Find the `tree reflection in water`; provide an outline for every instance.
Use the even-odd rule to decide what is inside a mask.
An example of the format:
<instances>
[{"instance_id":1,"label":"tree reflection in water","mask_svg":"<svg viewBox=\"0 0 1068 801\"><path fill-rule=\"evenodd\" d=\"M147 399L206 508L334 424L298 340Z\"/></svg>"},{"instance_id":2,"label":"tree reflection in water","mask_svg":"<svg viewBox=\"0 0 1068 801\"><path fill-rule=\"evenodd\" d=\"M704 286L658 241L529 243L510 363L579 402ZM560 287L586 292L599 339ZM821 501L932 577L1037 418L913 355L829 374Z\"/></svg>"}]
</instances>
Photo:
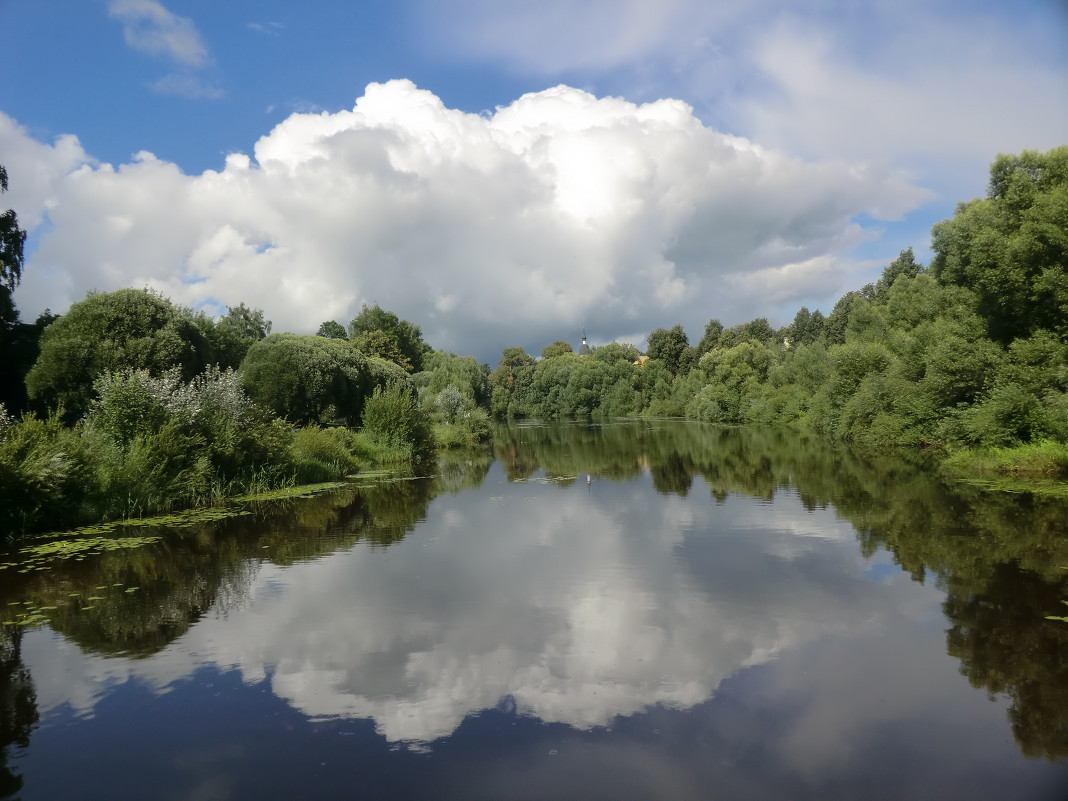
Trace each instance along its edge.
<instances>
[{"instance_id":1,"label":"tree reflection in water","mask_svg":"<svg viewBox=\"0 0 1068 801\"><path fill-rule=\"evenodd\" d=\"M808 510L831 507L855 527L861 551L867 555L883 547L916 582L935 581L946 593L947 647L973 685L1011 698L1011 728L1024 754L1054 760L1068 756L1068 625L1045 619L1068 594L1068 504L1061 500L1024 494L990 493L940 477L919 453L867 454L784 431L728 429L678 421L634 421L617 424L570 424L502 426L495 431L494 452L508 480L526 480L539 470L568 482L583 474L595 479L631 480L647 472L658 493L685 496L699 491L699 479L718 503L735 494L770 500L779 492L795 492ZM188 529L165 531L163 543L135 550L110 552L80 564L57 563L54 569L5 581L2 602L29 601L39 607L54 606L50 627L85 650L103 655L152 656L188 630L210 608L241 607L261 564L289 565L317 559L363 542L380 549L400 541L424 518L434 497L480 486L492 464L487 455L468 454L450 458L435 477L353 484L323 496L258 505L249 514ZM19 780L6 766L11 747L26 744L37 716L33 684L20 658L21 630L4 625L0 653L0 755L0 791L16 792ZM87 611L67 599L118 585L140 589Z\"/></svg>"}]
</instances>

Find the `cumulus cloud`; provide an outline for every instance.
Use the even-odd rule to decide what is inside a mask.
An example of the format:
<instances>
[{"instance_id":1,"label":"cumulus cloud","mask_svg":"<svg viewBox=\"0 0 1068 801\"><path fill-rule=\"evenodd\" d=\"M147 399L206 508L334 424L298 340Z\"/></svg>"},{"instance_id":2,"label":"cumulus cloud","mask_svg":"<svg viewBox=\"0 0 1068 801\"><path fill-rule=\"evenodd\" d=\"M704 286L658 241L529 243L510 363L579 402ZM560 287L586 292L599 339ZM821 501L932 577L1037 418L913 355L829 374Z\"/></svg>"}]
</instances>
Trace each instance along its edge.
<instances>
[{"instance_id":1,"label":"cumulus cloud","mask_svg":"<svg viewBox=\"0 0 1068 801\"><path fill-rule=\"evenodd\" d=\"M712 315L731 323L770 313L769 304L828 302L856 284L848 251L876 234L856 223L857 216L894 220L924 201L929 193L892 170L859 162L806 161L706 127L682 101L667 99L640 105L563 86L524 96L489 115L472 115L448 108L433 94L400 80L369 85L352 110L292 115L254 144L253 157L233 153L222 169L192 176L146 152L122 166L84 164L54 183L46 204L50 226L42 232L17 301L23 309L63 308L89 290L148 285L189 306L247 303L264 309L277 330L314 331L325 318L347 322L364 303L377 303L421 325L432 345L491 358L516 343L535 348L586 328L597 342L680 322L696 335ZM61 295L53 280L58 274L70 289ZM27 148L25 131L6 131Z\"/></svg>"},{"instance_id":2,"label":"cumulus cloud","mask_svg":"<svg viewBox=\"0 0 1068 801\"><path fill-rule=\"evenodd\" d=\"M698 0L666 0L660 3L557 0L533 5L515 0L459 0L446 10L434 3L425 3L426 43L459 60L504 64L511 71L580 83L591 80L635 98L681 95L691 100L704 120L767 144L810 157L869 158L871 154L926 175L949 203L971 196L984 187L987 166L997 153L1060 145L1068 128L1068 106L1050 100L1068 95L1068 17L1061 3L1041 3L1011 7L953 0L935 5L919 0L855 5L832 2L799 4L785 0L709 3Z\"/></svg>"}]
</instances>

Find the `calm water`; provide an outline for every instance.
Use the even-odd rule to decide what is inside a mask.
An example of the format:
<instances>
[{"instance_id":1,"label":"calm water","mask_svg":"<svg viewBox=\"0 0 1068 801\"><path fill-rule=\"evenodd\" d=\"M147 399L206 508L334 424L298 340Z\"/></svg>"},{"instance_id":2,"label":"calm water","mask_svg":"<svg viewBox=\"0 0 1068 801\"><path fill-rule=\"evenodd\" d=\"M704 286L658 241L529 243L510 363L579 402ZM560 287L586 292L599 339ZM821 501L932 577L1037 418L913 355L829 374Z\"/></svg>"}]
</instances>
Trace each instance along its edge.
<instances>
[{"instance_id":1,"label":"calm water","mask_svg":"<svg viewBox=\"0 0 1068 801\"><path fill-rule=\"evenodd\" d=\"M0 573L0 599L9 619L28 608L50 620L41 626L4 626L0 666L0 790L24 799L631 799L1068 799L1068 625L1045 620L1068 594L1068 504L944 483L922 464L892 456L872 460L783 433L725 430L678 422L502 427L491 458L452 461L434 478L352 487L314 498L249 507L250 514L193 528L164 530L157 544L62 562L46 571Z\"/></svg>"}]
</instances>

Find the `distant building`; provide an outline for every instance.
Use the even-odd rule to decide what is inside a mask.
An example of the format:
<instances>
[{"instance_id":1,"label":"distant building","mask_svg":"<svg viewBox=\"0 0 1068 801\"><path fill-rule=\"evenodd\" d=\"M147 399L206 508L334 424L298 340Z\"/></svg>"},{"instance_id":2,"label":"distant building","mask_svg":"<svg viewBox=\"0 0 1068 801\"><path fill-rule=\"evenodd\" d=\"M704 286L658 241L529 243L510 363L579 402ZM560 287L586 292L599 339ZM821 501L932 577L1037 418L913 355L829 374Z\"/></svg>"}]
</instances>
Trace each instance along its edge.
<instances>
[{"instance_id":1,"label":"distant building","mask_svg":"<svg viewBox=\"0 0 1068 801\"><path fill-rule=\"evenodd\" d=\"M589 355L591 352L591 348L588 346L585 331L583 331L582 341L580 346L578 350L578 355Z\"/></svg>"}]
</instances>

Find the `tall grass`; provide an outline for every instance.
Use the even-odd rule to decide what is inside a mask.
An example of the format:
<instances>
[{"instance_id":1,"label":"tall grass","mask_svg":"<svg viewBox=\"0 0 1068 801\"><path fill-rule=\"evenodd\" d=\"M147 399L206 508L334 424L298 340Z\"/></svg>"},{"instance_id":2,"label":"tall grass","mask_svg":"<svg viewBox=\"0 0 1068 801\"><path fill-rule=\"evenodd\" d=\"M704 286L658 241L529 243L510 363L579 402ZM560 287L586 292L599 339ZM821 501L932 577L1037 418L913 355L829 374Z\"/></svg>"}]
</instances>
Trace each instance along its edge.
<instances>
[{"instance_id":1,"label":"tall grass","mask_svg":"<svg viewBox=\"0 0 1068 801\"><path fill-rule=\"evenodd\" d=\"M1012 446L964 449L951 454L944 462L944 467L952 473L1001 476L1037 477L1068 479L1068 444L1049 440Z\"/></svg>"}]
</instances>

